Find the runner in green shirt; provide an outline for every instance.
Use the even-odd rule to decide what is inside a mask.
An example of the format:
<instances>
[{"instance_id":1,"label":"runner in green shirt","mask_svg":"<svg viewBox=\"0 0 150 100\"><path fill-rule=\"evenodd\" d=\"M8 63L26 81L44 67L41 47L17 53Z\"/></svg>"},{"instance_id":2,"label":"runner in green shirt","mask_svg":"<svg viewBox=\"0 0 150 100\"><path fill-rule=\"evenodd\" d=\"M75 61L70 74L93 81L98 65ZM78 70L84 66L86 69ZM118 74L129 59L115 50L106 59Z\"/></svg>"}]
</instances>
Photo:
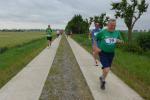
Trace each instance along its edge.
<instances>
[{"instance_id":1,"label":"runner in green shirt","mask_svg":"<svg viewBox=\"0 0 150 100\"><path fill-rule=\"evenodd\" d=\"M50 25L48 25L48 28L46 30L46 34L48 42L48 47L52 46L51 45L52 39L52 28L51 30Z\"/></svg>"},{"instance_id":2,"label":"runner in green shirt","mask_svg":"<svg viewBox=\"0 0 150 100\"><path fill-rule=\"evenodd\" d=\"M116 20L114 19L110 19L108 22L107 28L108 26L108 28L103 30L96 35L96 39L101 42L98 42L98 47L100 48L101 52L99 54L100 61L102 65L102 67L103 73L101 77L100 75L101 89L105 89L105 82L106 84L105 80L110 70L111 65L114 57L115 47L116 47L116 43L121 43L123 42L121 38L120 32L115 30L116 24Z\"/></svg>"}]
</instances>

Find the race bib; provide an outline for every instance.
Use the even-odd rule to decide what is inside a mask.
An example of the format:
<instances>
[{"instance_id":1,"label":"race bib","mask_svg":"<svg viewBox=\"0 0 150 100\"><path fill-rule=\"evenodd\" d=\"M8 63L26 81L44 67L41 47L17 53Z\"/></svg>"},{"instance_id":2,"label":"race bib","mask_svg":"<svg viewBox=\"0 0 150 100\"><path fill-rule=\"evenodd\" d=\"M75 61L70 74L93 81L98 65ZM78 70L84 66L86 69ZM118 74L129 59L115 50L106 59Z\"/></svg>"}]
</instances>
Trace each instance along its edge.
<instances>
[{"instance_id":1,"label":"race bib","mask_svg":"<svg viewBox=\"0 0 150 100\"><path fill-rule=\"evenodd\" d=\"M106 43L110 44L114 44L118 41L117 40L116 38L106 38L105 41Z\"/></svg>"}]
</instances>

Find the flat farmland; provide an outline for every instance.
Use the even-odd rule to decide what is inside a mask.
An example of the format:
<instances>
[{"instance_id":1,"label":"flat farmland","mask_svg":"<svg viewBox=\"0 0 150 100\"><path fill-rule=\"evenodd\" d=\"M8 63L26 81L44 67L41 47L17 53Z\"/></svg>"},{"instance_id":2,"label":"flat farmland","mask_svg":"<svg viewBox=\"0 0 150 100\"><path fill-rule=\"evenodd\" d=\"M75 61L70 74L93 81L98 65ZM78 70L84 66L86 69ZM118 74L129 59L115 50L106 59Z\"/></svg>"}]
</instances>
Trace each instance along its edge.
<instances>
[{"instance_id":1,"label":"flat farmland","mask_svg":"<svg viewBox=\"0 0 150 100\"><path fill-rule=\"evenodd\" d=\"M31 41L39 39L43 37L45 37L45 32L0 32L0 48L5 48L3 47L8 48L9 48L17 46L22 45Z\"/></svg>"}]
</instances>

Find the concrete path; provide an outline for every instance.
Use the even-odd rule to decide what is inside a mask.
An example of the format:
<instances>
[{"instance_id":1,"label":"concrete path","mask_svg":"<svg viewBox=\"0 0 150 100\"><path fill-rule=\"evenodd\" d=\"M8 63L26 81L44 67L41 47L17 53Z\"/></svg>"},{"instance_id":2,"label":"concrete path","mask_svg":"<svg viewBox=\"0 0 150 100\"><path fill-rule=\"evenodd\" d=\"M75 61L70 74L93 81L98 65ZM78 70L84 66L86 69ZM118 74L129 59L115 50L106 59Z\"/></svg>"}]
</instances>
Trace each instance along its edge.
<instances>
[{"instance_id":1,"label":"concrete path","mask_svg":"<svg viewBox=\"0 0 150 100\"><path fill-rule=\"evenodd\" d=\"M3 87L1 88L0 93L0 100L39 100L39 98L40 96L45 82L50 69L56 53L57 49L58 48L61 37L60 37L56 39L55 39L50 48L47 48L45 49L34 59L21 71L13 78Z\"/></svg>"},{"instance_id":2,"label":"concrete path","mask_svg":"<svg viewBox=\"0 0 150 100\"><path fill-rule=\"evenodd\" d=\"M135 91L130 88L122 81L111 72L109 74L107 80L106 86L106 90L101 90L100 87L99 77L101 74L101 68L99 67L93 66L95 65L94 60L91 54L89 53L73 40L70 38L68 38L69 43L72 49L77 61L84 76L90 89L95 100L143 100Z\"/></svg>"}]
</instances>

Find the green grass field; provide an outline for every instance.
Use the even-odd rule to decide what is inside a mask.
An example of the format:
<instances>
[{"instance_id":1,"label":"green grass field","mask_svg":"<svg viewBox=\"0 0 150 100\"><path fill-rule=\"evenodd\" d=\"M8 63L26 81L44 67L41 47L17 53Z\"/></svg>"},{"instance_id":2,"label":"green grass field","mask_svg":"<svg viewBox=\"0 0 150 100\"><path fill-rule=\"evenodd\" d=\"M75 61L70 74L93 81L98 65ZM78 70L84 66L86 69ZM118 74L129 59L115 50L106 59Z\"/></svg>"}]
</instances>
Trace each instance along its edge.
<instances>
[{"instance_id":1,"label":"green grass field","mask_svg":"<svg viewBox=\"0 0 150 100\"><path fill-rule=\"evenodd\" d=\"M25 43L29 43L27 42L41 38L45 36L45 33L43 32L0 32L0 48L6 47L9 48L13 47L17 45L21 45Z\"/></svg>"},{"instance_id":2,"label":"green grass field","mask_svg":"<svg viewBox=\"0 0 150 100\"><path fill-rule=\"evenodd\" d=\"M0 53L0 88L4 85L14 76L23 68L24 68L26 64L27 64L36 56L47 46L47 41L44 33L36 32L35 33L27 32L28 33L22 32L13 33L9 32L11 33L0 33L0 46L3 47L8 47L9 49L2 53ZM56 36L55 35L53 39L55 39Z\"/></svg>"},{"instance_id":3,"label":"green grass field","mask_svg":"<svg viewBox=\"0 0 150 100\"><path fill-rule=\"evenodd\" d=\"M118 49L116 51L116 55L112 69L114 73L120 77L122 79L130 86L140 94L147 100L150 100L150 76L149 78L150 72L150 58L147 56L143 55L139 55L127 52L123 52L122 50Z\"/></svg>"},{"instance_id":4,"label":"green grass field","mask_svg":"<svg viewBox=\"0 0 150 100\"><path fill-rule=\"evenodd\" d=\"M29 43L20 47L10 49L5 52L1 54L0 55L0 74L1 72L0 79L0 88L14 76L29 62L42 50L46 47L46 43L45 39L39 39L39 40Z\"/></svg>"},{"instance_id":5,"label":"green grass field","mask_svg":"<svg viewBox=\"0 0 150 100\"><path fill-rule=\"evenodd\" d=\"M119 49L116 50L116 55L113 64L112 71L118 76L131 87L139 93L144 99L149 100L150 100L150 76L149 78L150 72L150 57L149 59L148 55L140 54L142 55L135 54L128 52L123 51ZM88 51L91 53L92 48L91 47L91 40L89 40L87 35L83 34L77 35L75 34L71 37L75 40Z\"/></svg>"}]
</instances>

